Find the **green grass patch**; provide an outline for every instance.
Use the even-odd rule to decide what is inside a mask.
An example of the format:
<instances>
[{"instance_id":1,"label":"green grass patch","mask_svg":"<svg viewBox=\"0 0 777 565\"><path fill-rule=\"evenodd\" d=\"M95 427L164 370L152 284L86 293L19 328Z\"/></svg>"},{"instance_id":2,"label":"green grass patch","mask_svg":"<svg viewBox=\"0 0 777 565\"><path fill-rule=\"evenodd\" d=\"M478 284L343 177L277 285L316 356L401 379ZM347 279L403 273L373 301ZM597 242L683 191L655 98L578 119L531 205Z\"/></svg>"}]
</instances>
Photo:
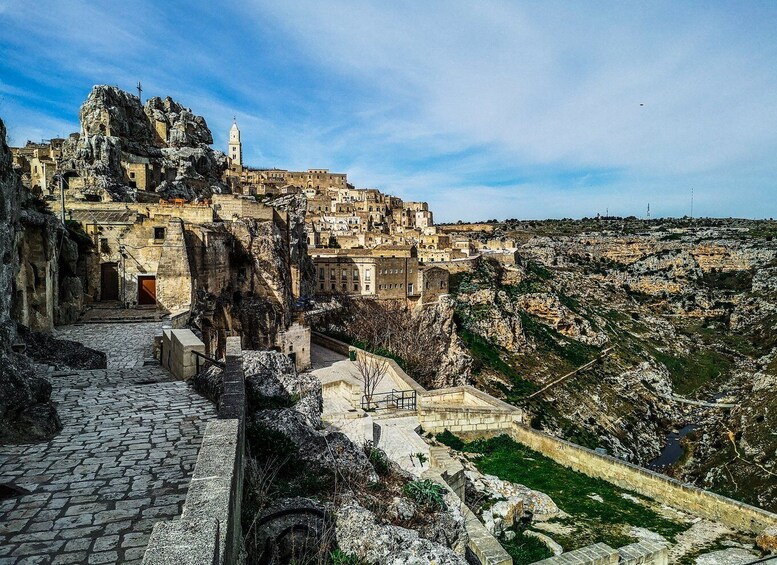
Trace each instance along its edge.
<instances>
[{"instance_id":1,"label":"green grass patch","mask_svg":"<svg viewBox=\"0 0 777 565\"><path fill-rule=\"evenodd\" d=\"M537 538L525 535L524 530L515 530L516 535L512 540L500 539L500 543L507 552L513 559L513 565L519 565L530 564L547 558L552 557L552 553L548 547L541 541Z\"/></svg>"},{"instance_id":2,"label":"green grass patch","mask_svg":"<svg viewBox=\"0 0 777 565\"><path fill-rule=\"evenodd\" d=\"M499 348L486 339L464 328L457 323L459 335L471 353L476 363L474 369L476 373L484 366L498 372L511 380L513 385L509 393L521 397L527 396L538 389L535 384L525 379L509 364L503 359Z\"/></svg>"},{"instance_id":3,"label":"green grass patch","mask_svg":"<svg viewBox=\"0 0 777 565\"><path fill-rule=\"evenodd\" d=\"M682 395L689 395L706 385L719 380L729 374L734 362L728 357L716 351L703 349L691 353L684 357L679 357L657 350L653 351L655 358L666 366L669 371L675 393Z\"/></svg>"},{"instance_id":4,"label":"green grass patch","mask_svg":"<svg viewBox=\"0 0 777 565\"><path fill-rule=\"evenodd\" d=\"M524 485L549 495L562 510L571 515L570 523L579 530L562 541L558 540L567 551L599 540L616 548L631 543L636 540L628 534L628 526L639 526L658 533L672 541L678 533L687 529L687 525L664 518L648 505L647 499L619 488L603 480L590 477L562 466L541 454L515 442L505 435L487 440L478 440L464 444L464 451L483 454L474 461L481 472L495 475L504 480ZM645 504L624 498L624 492L645 501ZM588 495L598 495L603 502L593 499Z\"/></svg>"}]
</instances>

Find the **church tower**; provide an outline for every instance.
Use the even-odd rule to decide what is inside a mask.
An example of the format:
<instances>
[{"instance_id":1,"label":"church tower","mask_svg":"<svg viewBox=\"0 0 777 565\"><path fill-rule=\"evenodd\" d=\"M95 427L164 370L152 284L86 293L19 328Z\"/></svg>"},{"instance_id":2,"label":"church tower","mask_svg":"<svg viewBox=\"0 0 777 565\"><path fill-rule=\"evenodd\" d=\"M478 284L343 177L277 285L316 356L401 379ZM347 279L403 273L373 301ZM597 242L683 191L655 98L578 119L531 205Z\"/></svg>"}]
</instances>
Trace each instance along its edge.
<instances>
[{"instance_id":1,"label":"church tower","mask_svg":"<svg viewBox=\"0 0 777 565\"><path fill-rule=\"evenodd\" d=\"M229 153L228 153L233 165L242 166L242 145L240 136L240 132L236 123L236 118L230 130L229 139Z\"/></svg>"}]
</instances>

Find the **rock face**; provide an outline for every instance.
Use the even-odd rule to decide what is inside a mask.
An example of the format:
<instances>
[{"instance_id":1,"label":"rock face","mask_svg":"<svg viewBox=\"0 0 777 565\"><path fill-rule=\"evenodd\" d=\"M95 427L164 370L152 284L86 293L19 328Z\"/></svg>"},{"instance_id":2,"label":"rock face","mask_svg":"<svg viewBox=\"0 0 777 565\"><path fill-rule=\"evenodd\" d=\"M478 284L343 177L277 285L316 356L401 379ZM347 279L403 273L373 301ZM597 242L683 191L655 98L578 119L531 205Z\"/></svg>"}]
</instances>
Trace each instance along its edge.
<instances>
[{"instance_id":1,"label":"rock face","mask_svg":"<svg viewBox=\"0 0 777 565\"><path fill-rule=\"evenodd\" d=\"M299 297L312 297L315 293L315 269L312 259L308 254L307 239L305 220L307 201L303 195L288 195L270 201L267 204L288 214L289 256L292 277L299 288Z\"/></svg>"},{"instance_id":2,"label":"rock face","mask_svg":"<svg viewBox=\"0 0 777 565\"><path fill-rule=\"evenodd\" d=\"M21 196L19 180L11 169L10 151L5 143L6 133L4 123L0 120L0 259L0 347L0 442L21 442L41 440L49 437L62 428L50 398L51 388L48 382L35 376L29 359L12 351L11 347L17 340L16 325L12 317L15 280L19 268L16 244L20 231L20 208Z\"/></svg>"},{"instance_id":3,"label":"rock face","mask_svg":"<svg viewBox=\"0 0 777 565\"><path fill-rule=\"evenodd\" d=\"M454 318L455 313L453 300L448 296L443 296L436 303L418 308L412 312L412 318L415 323L419 334L436 337L430 343L430 347L424 349L423 354L435 359L436 370L432 377L425 380L424 385L432 389L471 384L472 364L472 358L457 333Z\"/></svg>"},{"instance_id":4,"label":"rock face","mask_svg":"<svg viewBox=\"0 0 777 565\"><path fill-rule=\"evenodd\" d=\"M294 402L294 410L304 417L309 427L322 428L321 414L323 409L323 401L321 383L318 379L309 373L297 374L294 365L288 356L269 351L245 351L243 358L243 366L245 375L249 409L255 410L272 403L281 404Z\"/></svg>"},{"instance_id":5,"label":"rock face","mask_svg":"<svg viewBox=\"0 0 777 565\"><path fill-rule=\"evenodd\" d=\"M212 135L204 119L170 98L150 98L143 107L138 98L115 87L99 85L94 87L80 110L81 132L68 138L63 145L63 166L69 187L68 194L73 197L125 201L145 200L153 201L159 198L182 198L188 200L208 197L214 193L227 192L227 188L221 181L221 174L227 165L226 155L211 149Z\"/></svg>"},{"instance_id":6,"label":"rock face","mask_svg":"<svg viewBox=\"0 0 777 565\"><path fill-rule=\"evenodd\" d=\"M336 513L336 526L335 531L339 546L345 553L356 556L368 564L393 565L425 565L432 563L439 565L465 565L467 561L451 549L421 537L415 531L395 526L378 523L373 514L354 501L340 507Z\"/></svg>"},{"instance_id":7,"label":"rock face","mask_svg":"<svg viewBox=\"0 0 777 565\"><path fill-rule=\"evenodd\" d=\"M521 485L502 480L495 476L482 474L468 463L469 470L464 472L467 479L466 488L466 494L468 505L477 509L481 506L480 502L484 500L497 500L494 504L481 510L481 516L484 526L494 535L499 537L512 527L526 515L533 521L541 522L566 515L556 505L550 497L543 493Z\"/></svg>"},{"instance_id":8,"label":"rock face","mask_svg":"<svg viewBox=\"0 0 777 565\"><path fill-rule=\"evenodd\" d=\"M4 123L0 119L0 260L0 306L0 350L7 351L15 335L15 326L11 316L14 281L18 267L15 251L16 235L19 228L21 185L11 166L11 154L5 143L6 131Z\"/></svg>"},{"instance_id":9,"label":"rock face","mask_svg":"<svg viewBox=\"0 0 777 565\"><path fill-rule=\"evenodd\" d=\"M604 333L594 331L589 321L576 315L567 307L562 304L558 296L552 293L529 293L520 296L516 303L521 309L537 318L543 323L553 328L561 334L589 345L601 346L608 342L608 338Z\"/></svg>"}]
</instances>

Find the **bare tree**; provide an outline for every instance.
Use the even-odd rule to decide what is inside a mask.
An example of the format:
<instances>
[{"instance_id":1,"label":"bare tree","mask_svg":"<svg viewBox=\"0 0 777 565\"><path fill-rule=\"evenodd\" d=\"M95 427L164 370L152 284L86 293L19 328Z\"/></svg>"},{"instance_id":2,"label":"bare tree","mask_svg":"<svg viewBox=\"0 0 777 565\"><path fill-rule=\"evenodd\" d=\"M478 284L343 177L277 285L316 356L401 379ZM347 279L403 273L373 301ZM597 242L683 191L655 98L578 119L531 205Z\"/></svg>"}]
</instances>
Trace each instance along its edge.
<instances>
[{"instance_id":1,"label":"bare tree","mask_svg":"<svg viewBox=\"0 0 777 565\"><path fill-rule=\"evenodd\" d=\"M388 364L386 360L362 353L357 353L355 364L360 375L363 385L363 393L367 408L373 408L373 398L376 389L385 376L388 368Z\"/></svg>"}]
</instances>

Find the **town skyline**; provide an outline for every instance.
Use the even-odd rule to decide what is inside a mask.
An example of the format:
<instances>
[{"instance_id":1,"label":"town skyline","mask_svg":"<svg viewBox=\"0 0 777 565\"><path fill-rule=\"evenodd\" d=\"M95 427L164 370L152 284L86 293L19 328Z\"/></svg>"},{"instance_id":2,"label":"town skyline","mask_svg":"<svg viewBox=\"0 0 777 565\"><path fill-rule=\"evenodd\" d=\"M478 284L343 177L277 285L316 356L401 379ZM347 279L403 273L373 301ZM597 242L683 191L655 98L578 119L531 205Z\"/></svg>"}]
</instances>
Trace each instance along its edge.
<instances>
[{"instance_id":1,"label":"town skyline","mask_svg":"<svg viewBox=\"0 0 777 565\"><path fill-rule=\"evenodd\" d=\"M235 115L243 133L245 162L253 166L303 170L320 167L347 174L358 187L373 187L409 200L426 200L441 222L513 218L531 219L594 216L600 214L644 216L649 202L652 217L690 215L694 189L693 216L771 217L777 214L773 196L776 166L770 157L777 145L777 103L771 97L777 78L772 64L777 44L768 32L777 12L766 3L714 4L704 10L660 4L640 9L616 6L594 12L554 4L541 7L486 4L475 11L460 3L442 13L439 6L358 6L340 2L322 7L302 2L281 8L260 3L248 4L239 11L173 4L163 13L150 4L135 2L119 8L78 3L62 7L52 3L35 23L20 3L0 2L0 17L11 30L0 40L9 57L0 64L0 114L7 119L12 146L78 131L77 106L95 83L115 84L131 92L140 79L144 97L169 94L208 120L217 150L226 151L228 131Z\"/></svg>"}]
</instances>

